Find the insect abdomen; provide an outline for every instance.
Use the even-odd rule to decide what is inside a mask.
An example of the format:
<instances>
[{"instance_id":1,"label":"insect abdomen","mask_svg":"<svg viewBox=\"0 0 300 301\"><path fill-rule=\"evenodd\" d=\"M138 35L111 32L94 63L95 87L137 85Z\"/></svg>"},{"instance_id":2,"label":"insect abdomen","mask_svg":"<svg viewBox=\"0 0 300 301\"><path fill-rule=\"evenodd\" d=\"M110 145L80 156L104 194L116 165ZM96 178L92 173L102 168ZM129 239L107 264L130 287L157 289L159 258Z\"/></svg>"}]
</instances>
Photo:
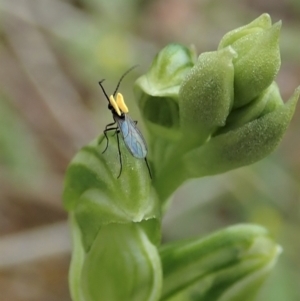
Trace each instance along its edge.
<instances>
[{"instance_id":1,"label":"insect abdomen","mask_svg":"<svg viewBox=\"0 0 300 301\"><path fill-rule=\"evenodd\" d=\"M126 115L125 114L124 118L117 118L116 120L118 124L121 133L123 137L124 142L127 148L130 152L135 158L145 158L147 154L147 147L145 141L142 136L140 132L137 128L134 122L131 118Z\"/></svg>"}]
</instances>

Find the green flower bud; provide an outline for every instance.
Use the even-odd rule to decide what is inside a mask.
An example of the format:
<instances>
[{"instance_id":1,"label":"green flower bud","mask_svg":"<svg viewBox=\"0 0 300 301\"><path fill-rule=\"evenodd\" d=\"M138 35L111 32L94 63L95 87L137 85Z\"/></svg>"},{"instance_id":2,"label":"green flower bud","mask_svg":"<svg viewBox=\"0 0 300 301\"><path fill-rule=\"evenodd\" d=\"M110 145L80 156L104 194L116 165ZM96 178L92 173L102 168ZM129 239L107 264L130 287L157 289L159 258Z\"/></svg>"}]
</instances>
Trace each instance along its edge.
<instances>
[{"instance_id":1,"label":"green flower bud","mask_svg":"<svg viewBox=\"0 0 300 301\"><path fill-rule=\"evenodd\" d=\"M105 153L106 141L103 135L79 151L67 169L63 199L65 208L70 212L74 247L69 276L72 301L129 300L144 300L149 301L166 300L177 296L183 300L215 300L219 301L250 300L276 261L280 250L263 228L249 225L242 225L226 229L200 240L191 240L167 245L158 252L157 247L160 242L161 211L165 210L168 198L183 182L191 178L216 174L256 162L272 152L281 139L293 115L300 92L300 86L285 105L274 80L280 65L278 42L280 23L271 25L270 17L266 13L255 21L224 36L217 51L204 53L196 61L194 50L177 44L167 45L156 57L148 72L136 81L135 90L145 125L148 130L149 161L153 178L150 178L145 161L133 157L127 149L123 141L110 134L108 148Z\"/></svg>"},{"instance_id":2,"label":"green flower bud","mask_svg":"<svg viewBox=\"0 0 300 301\"><path fill-rule=\"evenodd\" d=\"M90 248L100 228L104 225L111 223L118 223L139 222L145 219L155 218L159 218L160 214L160 210L158 200L155 191L151 185L151 181L145 161L134 158L127 150L122 139L120 139L120 147L122 159L122 173L119 179L117 177L121 167L119 157L117 141L113 135L109 136L109 149L103 154L106 144L103 134L99 141L95 140L87 146L81 149L76 155L68 168L65 179L64 204L67 210L71 210L75 212L76 218L82 232L82 238L84 247L86 251Z\"/></svg>"},{"instance_id":3,"label":"green flower bud","mask_svg":"<svg viewBox=\"0 0 300 301\"><path fill-rule=\"evenodd\" d=\"M178 93L182 80L194 64L196 59L194 50L177 44L170 44L160 51L154 60L148 72L137 80L135 84L135 93L138 100L138 104L143 116L143 119L151 135L155 137L159 136L165 139L177 139L179 135L178 131L179 127Z\"/></svg>"},{"instance_id":4,"label":"green flower bud","mask_svg":"<svg viewBox=\"0 0 300 301\"><path fill-rule=\"evenodd\" d=\"M225 122L233 103L233 92L234 70L232 61L236 54L232 47L228 47L218 51L204 53L200 55L196 65L192 68L183 81L179 93L180 124L183 132L198 137L206 137L216 129L225 125Z\"/></svg>"},{"instance_id":5,"label":"green flower bud","mask_svg":"<svg viewBox=\"0 0 300 301\"><path fill-rule=\"evenodd\" d=\"M216 174L220 173L246 165L251 164L263 158L272 152L281 140L286 130L293 115L300 93L300 86L289 101L284 105L278 106L278 100L273 101L277 107L275 110L239 127L222 134L213 137L204 145L194 149L186 154L183 160L189 173L193 177L197 177Z\"/></svg>"},{"instance_id":6,"label":"green flower bud","mask_svg":"<svg viewBox=\"0 0 300 301\"><path fill-rule=\"evenodd\" d=\"M269 27L269 18L264 14L255 24L250 23L249 26L243 27L225 35L220 44L219 49L229 45L237 52L238 56L233 62L234 66L235 81L234 88L234 108L242 107L251 101L266 89L272 82L275 78L281 65L279 46L279 35L281 26L281 22L276 23L271 27Z\"/></svg>"},{"instance_id":7,"label":"green flower bud","mask_svg":"<svg viewBox=\"0 0 300 301\"><path fill-rule=\"evenodd\" d=\"M218 51L202 53L194 65L190 50L173 44L165 48L159 53L147 74L143 76L137 81L136 90L139 105L142 111L149 134L151 160L155 175L153 183L160 198L164 202L180 184L190 178L219 173L256 162L273 151L281 139L293 114L294 104L284 106L277 86L274 80L280 66L279 39L280 21L272 26L270 16L265 14L249 24L226 34L220 43Z\"/></svg>"},{"instance_id":8,"label":"green flower bud","mask_svg":"<svg viewBox=\"0 0 300 301\"><path fill-rule=\"evenodd\" d=\"M163 268L164 285L161 300L168 300L173 295L177 293L178 300L197 300L201 301L212 300L218 301L251 300L269 273L276 262L281 251L281 247L275 244L265 229L261 227L253 225L237 225L217 232L203 239L195 240L191 240L187 242L179 242L163 247L160 252Z\"/></svg>"},{"instance_id":9,"label":"green flower bud","mask_svg":"<svg viewBox=\"0 0 300 301\"><path fill-rule=\"evenodd\" d=\"M161 292L162 276L160 258L156 247L149 238L149 229L154 227L153 221L146 221L139 223L115 224L104 225L98 232L93 244L89 252L85 253L81 241L81 234L75 218L71 215L72 228L73 232L73 251L69 278L72 301L97 301L104 300L119 301L146 300L153 301L158 300Z\"/></svg>"},{"instance_id":10,"label":"green flower bud","mask_svg":"<svg viewBox=\"0 0 300 301\"><path fill-rule=\"evenodd\" d=\"M85 301L98 301L102 300L119 301L138 301L142 300L149 301L154 301L158 300L161 292L162 276L160 258L156 248L149 239L138 222L128 224L112 224L105 226L99 231L95 240L90 250L86 255L82 268L81 281L83 295Z\"/></svg>"}]
</instances>

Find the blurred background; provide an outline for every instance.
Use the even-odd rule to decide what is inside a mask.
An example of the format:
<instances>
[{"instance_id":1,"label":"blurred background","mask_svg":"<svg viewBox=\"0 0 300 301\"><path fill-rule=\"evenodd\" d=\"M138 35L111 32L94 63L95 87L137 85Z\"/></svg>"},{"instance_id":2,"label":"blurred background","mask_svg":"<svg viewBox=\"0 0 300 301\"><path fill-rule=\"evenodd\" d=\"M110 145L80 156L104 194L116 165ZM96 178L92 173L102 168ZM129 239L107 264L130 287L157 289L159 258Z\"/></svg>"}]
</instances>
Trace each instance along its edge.
<instances>
[{"instance_id":1,"label":"blurred background","mask_svg":"<svg viewBox=\"0 0 300 301\"><path fill-rule=\"evenodd\" d=\"M138 119L139 114L134 102L132 88L135 79L148 68L155 54L168 43L175 42L196 46L198 52L215 50L221 37L229 30L243 25L267 11L275 22L281 19L283 23L281 37L282 67L277 79L284 100L288 99L300 81L300 2L296 0L242 0L238 1L178 0L154 0L150 1L132 0L0 0L0 301L70 301L67 278L71 249L66 212L62 209L61 197L64 173L69 162L78 149L99 135L111 120L111 115L97 82L106 77L105 86L108 92L113 90L121 74L136 63L140 65L122 83L122 91L134 117ZM300 263L300 162L299 149L300 105L281 145L271 156L256 164L222 175L189 182L176 193L173 203L164 220L164 242L197 235L204 235L225 226L246 222L253 222L266 226L284 250L276 267L256 300L300 301Z\"/></svg>"}]
</instances>

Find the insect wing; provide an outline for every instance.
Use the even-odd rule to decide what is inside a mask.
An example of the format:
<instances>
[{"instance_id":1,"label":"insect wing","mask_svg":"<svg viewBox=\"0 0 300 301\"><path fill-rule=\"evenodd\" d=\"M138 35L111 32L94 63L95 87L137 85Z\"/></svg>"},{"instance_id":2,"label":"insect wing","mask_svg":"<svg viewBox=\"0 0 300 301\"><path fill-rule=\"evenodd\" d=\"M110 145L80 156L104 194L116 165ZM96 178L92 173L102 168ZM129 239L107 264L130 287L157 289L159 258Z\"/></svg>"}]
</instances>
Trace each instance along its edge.
<instances>
[{"instance_id":1,"label":"insect wing","mask_svg":"<svg viewBox=\"0 0 300 301\"><path fill-rule=\"evenodd\" d=\"M117 122L124 141L126 146L132 155L137 158L145 158L147 154L147 148L146 143L141 133L136 126L135 122L127 115L125 115L123 119L119 118L116 119Z\"/></svg>"}]
</instances>

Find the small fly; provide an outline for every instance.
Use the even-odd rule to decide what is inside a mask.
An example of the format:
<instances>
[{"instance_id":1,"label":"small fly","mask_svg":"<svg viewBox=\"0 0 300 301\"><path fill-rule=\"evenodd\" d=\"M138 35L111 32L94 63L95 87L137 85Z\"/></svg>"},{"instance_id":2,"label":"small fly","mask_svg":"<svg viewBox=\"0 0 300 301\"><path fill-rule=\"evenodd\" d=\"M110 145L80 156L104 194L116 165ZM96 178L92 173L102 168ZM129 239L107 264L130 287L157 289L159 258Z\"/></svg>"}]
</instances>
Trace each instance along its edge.
<instances>
[{"instance_id":1,"label":"small fly","mask_svg":"<svg viewBox=\"0 0 300 301\"><path fill-rule=\"evenodd\" d=\"M102 84L104 81L104 79L99 82L99 84L105 96L108 101L108 108L112 113L114 121L106 126L104 132L105 137L107 143L103 153L108 149L109 140L107 134L108 131L114 131L117 137L118 149L120 165L120 170L119 174L117 178L119 178L122 172L122 159L119 141L119 133L121 132L122 137L125 144L127 148L133 157L140 159L144 159L146 163L149 173L149 174L152 179L150 168L146 157L147 153L147 146L145 140L143 136L139 130L136 125L138 121L133 121L128 114L129 111L126 105L122 94L117 92L123 78L132 70L138 66L134 66L125 72L121 77L113 94L109 98Z\"/></svg>"}]
</instances>

